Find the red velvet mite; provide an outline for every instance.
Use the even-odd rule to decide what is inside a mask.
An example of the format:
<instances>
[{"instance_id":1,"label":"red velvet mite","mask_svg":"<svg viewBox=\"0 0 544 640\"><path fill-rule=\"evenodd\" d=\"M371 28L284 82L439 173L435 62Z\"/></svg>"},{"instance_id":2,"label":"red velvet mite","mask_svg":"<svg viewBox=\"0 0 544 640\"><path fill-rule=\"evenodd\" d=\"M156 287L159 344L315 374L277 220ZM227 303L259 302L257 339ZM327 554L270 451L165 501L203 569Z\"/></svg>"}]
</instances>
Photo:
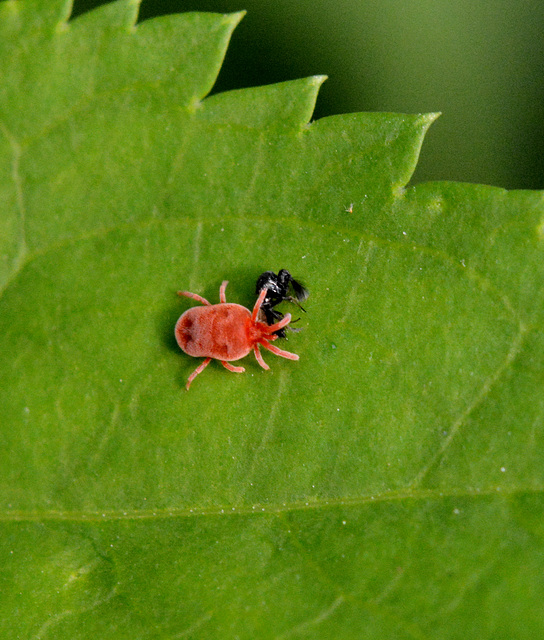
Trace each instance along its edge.
<instances>
[{"instance_id":1,"label":"red velvet mite","mask_svg":"<svg viewBox=\"0 0 544 640\"><path fill-rule=\"evenodd\" d=\"M219 291L220 303L212 306L207 300L196 294L179 290L178 295L191 298L202 303L205 307L193 307L184 312L176 323L175 334L179 346L187 355L206 358L189 377L186 385L187 391L196 376L203 371L212 359L217 359L229 371L240 373L245 371L244 367L234 366L228 363L243 358L253 349L256 358L261 367L268 370L269 366L265 363L259 350L259 345L277 355L293 360L298 360L299 356L271 345L270 342L279 338L275 333L290 323L291 315L287 314L277 323L270 325L257 321L259 311L267 293L266 288L261 291L252 312L241 305L226 302L225 291L229 281L223 281Z\"/></svg>"}]
</instances>

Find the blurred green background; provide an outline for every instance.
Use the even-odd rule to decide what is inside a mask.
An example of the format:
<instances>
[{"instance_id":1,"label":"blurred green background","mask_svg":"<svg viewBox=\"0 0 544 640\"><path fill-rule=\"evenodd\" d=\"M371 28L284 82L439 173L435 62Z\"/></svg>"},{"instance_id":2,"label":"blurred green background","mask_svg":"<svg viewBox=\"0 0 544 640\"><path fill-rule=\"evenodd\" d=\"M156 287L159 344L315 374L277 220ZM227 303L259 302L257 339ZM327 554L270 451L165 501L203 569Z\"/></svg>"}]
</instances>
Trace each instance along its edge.
<instances>
[{"instance_id":1,"label":"blurred green background","mask_svg":"<svg viewBox=\"0 0 544 640\"><path fill-rule=\"evenodd\" d=\"M314 117L357 111L389 111L411 113L438 111L444 113L428 134L413 182L442 179L483 183L509 188L544 188L544 3L540 0L363 0L260 0L142 0L140 21L163 14L187 11L232 12L247 8L248 14L237 29L214 92L271 83L317 74L330 76L321 91ZM74 0L74 16L104 4L104 0Z\"/></svg>"}]
</instances>

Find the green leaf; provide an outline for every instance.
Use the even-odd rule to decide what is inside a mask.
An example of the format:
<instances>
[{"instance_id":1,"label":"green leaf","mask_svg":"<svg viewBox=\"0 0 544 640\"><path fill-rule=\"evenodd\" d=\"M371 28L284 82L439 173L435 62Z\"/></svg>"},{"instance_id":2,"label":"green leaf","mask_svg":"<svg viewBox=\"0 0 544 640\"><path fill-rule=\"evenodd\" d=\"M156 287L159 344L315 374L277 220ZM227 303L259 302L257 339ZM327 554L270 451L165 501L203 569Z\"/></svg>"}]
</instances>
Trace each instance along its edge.
<instances>
[{"instance_id":1,"label":"green leaf","mask_svg":"<svg viewBox=\"0 0 544 640\"><path fill-rule=\"evenodd\" d=\"M309 122L321 81L319 77L209 96L231 33L242 15L183 14L137 23L137 1L121 0L69 22L69 0L10 0L0 3L0 248L0 396L2 435L0 493L0 636L8 638L534 638L543 635L544 556L543 552L544 208L542 194L451 183L408 186L424 135L435 115L353 114ZM185 390L185 380L200 362L180 352L172 335L175 321L193 302L175 296L178 289L191 290L217 303L220 282L230 280L226 299L252 307L256 277L264 270L287 268L312 291L297 332L290 335L288 349L301 355L298 363L265 354L272 371L263 371L251 356L244 360L245 375L233 375L214 362Z\"/></svg>"}]
</instances>

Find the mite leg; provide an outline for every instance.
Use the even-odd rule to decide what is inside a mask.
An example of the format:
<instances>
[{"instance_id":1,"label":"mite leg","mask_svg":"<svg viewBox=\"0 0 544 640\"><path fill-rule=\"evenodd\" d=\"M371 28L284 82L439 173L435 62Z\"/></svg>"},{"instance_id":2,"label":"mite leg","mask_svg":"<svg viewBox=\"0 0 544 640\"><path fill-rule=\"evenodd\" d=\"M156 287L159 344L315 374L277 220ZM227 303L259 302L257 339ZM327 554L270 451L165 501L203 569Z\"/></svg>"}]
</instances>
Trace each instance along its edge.
<instances>
[{"instance_id":1,"label":"mite leg","mask_svg":"<svg viewBox=\"0 0 544 640\"><path fill-rule=\"evenodd\" d=\"M291 314L287 313L280 321L272 325L269 325L266 331L272 333L282 329L282 328L286 326L290 323L291 319Z\"/></svg>"},{"instance_id":2,"label":"mite leg","mask_svg":"<svg viewBox=\"0 0 544 640\"><path fill-rule=\"evenodd\" d=\"M260 344L266 349L277 355L288 359L295 360L300 360L298 355L278 348L278 347L274 346L263 340Z\"/></svg>"},{"instance_id":3,"label":"mite leg","mask_svg":"<svg viewBox=\"0 0 544 640\"><path fill-rule=\"evenodd\" d=\"M226 293L225 295L226 288L228 284L228 281L223 281L220 287L220 303L226 303Z\"/></svg>"},{"instance_id":4,"label":"mite leg","mask_svg":"<svg viewBox=\"0 0 544 640\"><path fill-rule=\"evenodd\" d=\"M267 293L267 289L263 288L260 293L258 298L253 309L251 319L253 323L256 321L259 311Z\"/></svg>"},{"instance_id":5,"label":"mite leg","mask_svg":"<svg viewBox=\"0 0 544 640\"><path fill-rule=\"evenodd\" d=\"M264 361L260 352L258 344L254 344L254 353L257 360L261 367L266 370L269 370L270 368Z\"/></svg>"},{"instance_id":6,"label":"mite leg","mask_svg":"<svg viewBox=\"0 0 544 640\"><path fill-rule=\"evenodd\" d=\"M234 366L229 363L226 361L221 361L221 364L228 370L232 372L239 373L243 373L245 370L245 368L241 366Z\"/></svg>"},{"instance_id":7,"label":"mite leg","mask_svg":"<svg viewBox=\"0 0 544 640\"><path fill-rule=\"evenodd\" d=\"M196 294L189 292L183 291L179 291L176 293L180 296L191 298L200 302L205 305L211 306L211 304L205 299L197 294Z\"/></svg>"},{"instance_id":8,"label":"mite leg","mask_svg":"<svg viewBox=\"0 0 544 640\"><path fill-rule=\"evenodd\" d=\"M206 358L195 370L189 377L187 381L186 388L188 391L192 382L198 374L200 374L206 367L210 362L212 358Z\"/></svg>"}]
</instances>

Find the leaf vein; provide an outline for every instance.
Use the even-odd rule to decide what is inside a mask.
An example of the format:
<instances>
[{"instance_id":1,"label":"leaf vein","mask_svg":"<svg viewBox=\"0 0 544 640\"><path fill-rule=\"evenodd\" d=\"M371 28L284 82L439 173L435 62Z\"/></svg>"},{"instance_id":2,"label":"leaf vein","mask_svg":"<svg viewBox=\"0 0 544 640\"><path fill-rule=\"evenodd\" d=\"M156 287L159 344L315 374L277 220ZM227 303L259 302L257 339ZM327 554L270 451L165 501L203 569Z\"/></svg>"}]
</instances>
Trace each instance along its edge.
<instances>
[{"instance_id":1,"label":"leaf vein","mask_svg":"<svg viewBox=\"0 0 544 640\"><path fill-rule=\"evenodd\" d=\"M415 489L408 487L404 490L366 495L305 501L301 500L274 504L267 503L234 505L221 505L210 507L180 507L137 510L75 510L71 511L55 510L22 510L10 509L0 512L0 522L35 521L63 521L90 522L120 520L146 520L175 518L257 516L278 515L295 511L310 511L319 509L354 508L387 502L438 500L446 500L450 498L487 498L491 496L500 496L515 497L521 495L544 494L544 486L534 485L522 487L509 487L493 486L481 488L477 487L454 489Z\"/></svg>"},{"instance_id":2,"label":"leaf vein","mask_svg":"<svg viewBox=\"0 0 544 640\"><path fill-rule=\"evenodd\" d=\"M428 463L420 471L411 482L409 486L413 488L418 487L431 470L437 466L443 458L462 427L473 412L484 403L491 391L505 374L508 370L520 352L524 341L530 330L522 324L518 333L514 339L506 356L496 369L486 379L472 400L466 407L456 420L452 424L446 436L438 450Z\"/></svg>"},{"instance_id":3,"label":"leaf vein","mask_svg":"<svg viewBox=\"0 0 544 640\"><path fill-rule=\"evenodd\" d=\"M276 636L276 640L281 640L292 636L301 632L306 632L311 628L315 627L328 618L333 614L335 610L345 602L345 599L341 594L327 607L315 616L298 624L291 629Z\"/></svg>"}]
</instances>

